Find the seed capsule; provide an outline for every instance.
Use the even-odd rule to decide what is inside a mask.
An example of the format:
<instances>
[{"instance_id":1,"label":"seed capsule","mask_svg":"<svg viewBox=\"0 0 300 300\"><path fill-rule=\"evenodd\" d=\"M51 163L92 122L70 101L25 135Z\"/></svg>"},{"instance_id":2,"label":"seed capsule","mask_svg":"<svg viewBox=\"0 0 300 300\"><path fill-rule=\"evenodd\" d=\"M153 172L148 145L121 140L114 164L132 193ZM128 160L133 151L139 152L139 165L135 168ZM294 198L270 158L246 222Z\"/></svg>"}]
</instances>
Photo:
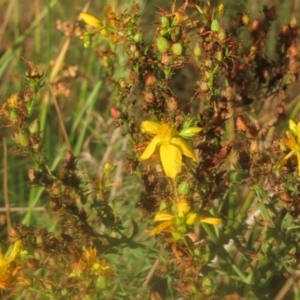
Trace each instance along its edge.
<instances>
[{"instance_id":1,"label":"seed capsule","mask_svg":"<svg viewBox=\"0 0 300 300\"><path fill-rule=\"evenodd\" d=\"M172 46L172 53L175 55L180 56L182 54L183 50L182 44L178 43L174 43Z\"/></svg>"},{"instance_id":2,"label":"seed capsule","mask_svg":"<svg viewBox=\"0 0 300 300\"><path fill-rule=\"evenodd\" d=\"M216 32L220 31L221 27L218 21L219 20L214 19L213 21L212 19L211 27L211 31L215 31Z\"/></svg>"},{"instance_id":3,"label":"seed capsule","mask_svg":"<svg viewBox=\"0 0 300 300\"><path fill-rule=\"evenodd\" d=\"M196 44L193 51L194 51L194 54L196 57L200 57L202 54L202 48L199 43L196 43Z\"/></svg>"},{"instance_id":4,"label":"seed capsule","mask_svg":"<svg viewBox=\"0 0 300 300\"><path fill-rule=\"evenodd\" d=\"M178 108L178 102L176 98L172 97L170 97L167 101L167 106L169 110L170 111L172 112L177 110Z\"/></svg>"},{"instance_id":5,"label":"seed capsule","mask_svg":"<svg viewBox=\"0 0 300 300\"><path fill-rule=\"evenodd\" d=\"M169 47L170 47L169 42L167 39L161 36L159 36L156 41L157 47L160 53L164 53L168 51Z\"/></svg>"},{"instance_id":6,"label":"seed capsule","mask_svg":"<svg viewBox=\"0 0 300 300\"><path fill-rule=\"evenodd\" d=\"M242 116L241 115L237 118L236 122L236 126L238 131L246 131L248 127L246 119Z\"/></svg>"},{"instance_id":7,"label":"seed capsule","mask_svg":"<svg viewBox=\"0 0 300 300\"><path fill-rule=\"evenodd\" d=\"M152 71L148 71L145 75L144 78L144 82L146 86L152 86L155 82L155 77Z\"/></svg>"},{"instance_id":8,"label":"seed capsule","mask_svg":"<svg viewBox=\"0 0 300 300\"><path fill-rule=\"evenodd\" d=\"M110 107L110 114L112 118L117 119L119 118L120 114L116 106L114 106L114 105Z\"/></svg>"},{"instance_id":9,"label":"seed capsule","mask_svg":"<svg viewBox=\"0 0 300 300\"><path fill-rule=\"evenodd\" d=\"M136 33L133 38L133 40L137 43L141 43L143 40L143 35L140 33Z\"/></svg>"},{"instance_id":10,"label":"seed capsule","mask_svg":"<svg viewBox=\"0 0 300 300\"><path fill-rule=\"evenodd\" d=\"M169 17L163 16L161 18L161 28L168 28L170 26L170 22L168 18Z\"/></svg>"},{"instance_id":11,"label":"seed capsule","mask_svg":"<svg viewBox=\"0 0 300 300\"><path fill-rule=\"evenodd\" d=\"M35 120L30 124L28 128L29 128L29 132L32 134L38 133L40 131L39 122L37 119Z\"/></svg>"},{"instance_id":12,"label":"seed capsule","mask_svg":"<svg viewBox=\"0 0 300 300\"><path fill-rule=\"evenodd\" d=\"M29 137L27 132L23 132L19 134L16 136L16 140L18 144L19 143L22 147L27 147L29 144Z\"/></svg>"}]
</instances>

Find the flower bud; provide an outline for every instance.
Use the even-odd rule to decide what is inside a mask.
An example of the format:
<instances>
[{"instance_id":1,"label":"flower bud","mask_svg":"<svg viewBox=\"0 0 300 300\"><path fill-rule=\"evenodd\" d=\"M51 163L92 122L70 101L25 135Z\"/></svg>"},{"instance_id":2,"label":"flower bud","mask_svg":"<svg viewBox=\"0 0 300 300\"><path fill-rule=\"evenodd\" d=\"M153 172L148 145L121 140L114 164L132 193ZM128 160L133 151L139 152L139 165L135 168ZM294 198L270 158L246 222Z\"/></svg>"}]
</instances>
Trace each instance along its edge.
<instances>
[{"instance_id":1,"label":"flower bud","mask_svg":"<svg viewBox=\"0 0 300 300\"><path fill-rule=\"evenodd\" d=\"M241 20L243 25L246 26L248 26L250 21L249 17L247 13L244 13L242 16Z\"/></svg>"},{"instance_id":2,"label":"flower bud","mask_svg":"<svg viewBox=\"0 0 300 300\"><path fill-rule=\"evenodd\" d=\"M202 128L194 126L195 127L184 128L180 131L179 135L185 138L190 138L192 137L201 131L202 131Z\"/></svg>"}]
</instances>

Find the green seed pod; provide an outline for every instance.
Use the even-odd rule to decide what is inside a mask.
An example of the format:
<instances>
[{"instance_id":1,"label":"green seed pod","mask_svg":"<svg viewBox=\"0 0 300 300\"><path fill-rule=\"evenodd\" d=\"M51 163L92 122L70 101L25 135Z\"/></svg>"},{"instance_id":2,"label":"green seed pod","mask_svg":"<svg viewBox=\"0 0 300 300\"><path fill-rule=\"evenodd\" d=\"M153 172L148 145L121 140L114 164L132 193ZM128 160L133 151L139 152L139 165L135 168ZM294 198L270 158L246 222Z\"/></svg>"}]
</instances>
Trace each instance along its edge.
<instances>
[{"instance_id":1,"label":"green seed pod","mask_svg":"<svg viewBox=\"0 0 300 300\"><path fill-rule=\"evenodd\" d=\"M220 63L223 59L223 52L221 51L217 51L219 52L215 53L215 57Z\"/></svg>"},{"instance_id":2,"label":"green seed pod","mask_svg":"<svg viewBox=\"0 0 300 300\"><path fill-rule=\"evenodd\" d=\"M166 53L168 50L170 46L169 41L165 38L161 36L159 36L156 41L157 47L160 53Z\"/></svg>"},{"instance_id":3,"label":"green seed pod","mask_svg":"<svg viewBox=\"0 0 300 300\"><path fill-rule=\"evenodd\" d=\"M137 43L141 43L143 41L143 37L142 33L138 32L140 33L136 33L133 38L133 40Z\"/></svg>"},{"instance_id":4,"label":"green seed pod","mask_svg":"<svg viewBox=\"0 0 300 300\"><path fill-rule=\"evenodd\" d=\"M19 143L22 147L26 147L29 146L29 137L27 132L23 132L19 134L16 136L16 140L18 144Z\"/></svg>"},{"instance_id":5,"label":"green seed pod","mask_svg":"<svg viewBox=\"0 0 300 300\"><path fill-rule=\"evenodd\" d=\"M9 117L10 121L12 121L14 123L18 121L19 117L18 111L14 109L13 109L9 111Z\"/></svg>"},{"instance_id":6,"label":"green seed pod","mask_svg":"<svg viewBox=\"0 0 300 300\"><path fill-rule=\"evenodd\" d=\"M181 182L177 189L179 195L188 195L190 188L189 183L185 181Z\"/></svg>"},{"instance_id":7,"label":"green seed pod","mask_svg":"<svg viewBox=\"0 0 300 300\"><path fill-rule=\"evenodd\" d=\"M182 44L178 43L174 43L172 46L172 52L173 54L178 56L182 54L183 50L183 48Z\"/></svg>"},{"instance_id":8,"label":"green seed pod","mask_svg":"<svg viewBox=\"0 0 300 300\"><path fill-rule=\"evenodd\" d=\"M201 56L203 52L202 53L202 48L199 43L196 43L196 44L193 51L194 51L194 55L197 57L200 57Z\"/></svg>"},{"instance_id":9,"label":"green seed pod","mask_svg":"<svg viewBox=\"0 0 300 300\"><path fill-rule=\"evenodd\" d=\"M215 31L216 32L220 31L221 27L218 21L219 20L214 19L213 21L212 19L211 27L211 31Z\"/></svg>"},{"instance_id":10,"label":"green seed pod","mask_svg":"<svg viewBox=\"0 0 300 300\"><path fill-rule=\"evenodd\" d=\"M28 128L30 133L33 134L38 133L40 131L39 122L37 119L35 120L30 124Z\"/></svg>"},{"instance_id":11,"label":"green seed pod","mask_svg":"<svg viewBox=\"0 0 300 300\"><path fill-rule=\"evenodd\" d=\"M162 16L161 19L161 28L168 28L170 26L170 22L168 17L164 16Z\"/></svg>"},{"instance_id":12,"label":"green seed pod","mask_svg":"<svg viewBox=\"0 0 300 300\"><path fill-rule=\"evenodd\" d=\"M194 294L198 294L198 287L197 289L196 285L192 285L191 287L190 285L190 291Z\"/></svg>"}]
</instances>

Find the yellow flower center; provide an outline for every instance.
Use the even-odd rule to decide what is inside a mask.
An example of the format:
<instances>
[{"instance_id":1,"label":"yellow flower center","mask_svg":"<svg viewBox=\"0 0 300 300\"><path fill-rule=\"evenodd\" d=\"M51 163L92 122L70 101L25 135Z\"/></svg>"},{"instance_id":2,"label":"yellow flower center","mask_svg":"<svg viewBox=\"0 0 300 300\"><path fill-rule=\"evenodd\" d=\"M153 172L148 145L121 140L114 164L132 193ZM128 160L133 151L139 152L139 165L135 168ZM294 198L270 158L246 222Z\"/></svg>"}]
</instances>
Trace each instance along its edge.
<instances>
[{"instance_id":1,"label":"yellow flower center","mask_svg":"<svg viewBox=\"0 0 300 300\"><path fill-rule=\"evenodd\" d=\"M157 133L157 135L160 139L162 142L166 142L169 143L172 139L172 138L178 134L178 133L175 127L170 124L166 123L167 124L161 124L160 132Z\"/></svg>"}]
</instances>

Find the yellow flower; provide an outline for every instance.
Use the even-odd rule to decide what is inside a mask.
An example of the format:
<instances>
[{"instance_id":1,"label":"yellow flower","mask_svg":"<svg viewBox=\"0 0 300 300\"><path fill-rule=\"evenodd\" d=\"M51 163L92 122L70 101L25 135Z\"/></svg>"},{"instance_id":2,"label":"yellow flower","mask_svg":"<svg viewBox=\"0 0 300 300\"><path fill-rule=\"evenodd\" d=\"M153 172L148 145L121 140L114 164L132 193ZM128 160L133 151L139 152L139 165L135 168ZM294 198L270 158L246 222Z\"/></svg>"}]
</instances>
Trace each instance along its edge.
<instances>
[{"instance_id":1,"label":"yellow flower","mask_svg":"<svg viewBox=\"0 0 300 300\"><path fill-rule=\"evenodd\" d=\"M298 156L297 157L298 165L298 174L300 177L300 123L299 121L297 125L293 120L289 120L289 129L286 133L286 138L283 139L283 144L291 150L278 164L276 168L279 169L286 163L288 159L294 155Z\"/></svg>"},{"instance_id":2,"label":"yellow flower","mask_svg":"<svg viewBox=\"0 0 300 300\"><path fill-rule=\"evenodd\" d=\"M72 271L69 275L69 277L73 278L74 277L81 277L82 275L86 275L93 274L97 276L111 277L116 275L116 274L111 268L100 261L97 256L97 252L96 248L91 248L93 247L86 248L84 247L82 255L82 256L77 263L72 264Z\"/></svg>"},{"instance_id":3,"label":"yellow flower","mask_svg":"<svg viewBox=\"0 0 300 300\"><path fill-rule=\"evenodd\" d=\"M21 240L17 240L14 244L11 252L5 259L4 257L1 248L0 249L0 289L4 289L7 288L12 281L14 274L15 276L14 272L11 267L11 262L15 260L16 256L20 253Z\"/></svg>"},{"instance_id":4,"label":"yellow flower","mask_svg":"<svg viewBox=\"0 0 300 300\"><path fill-rule=\"evenodd\" d=\"M102 24L101 20L94 16L90 14L83 12L82 13L81 11L80 16L84 22L92 27L99 28L103 25Z\"/></svg>"},{"instance_id":5,"label":"yellow flower","mask_svg":"<svg viewBox=\"0 0 300 300\"><path fill-rule=\"evenodd\" d=\"M185 196L181 196L176 202L173 207L174 211L173 213L159 212L154 216L154 222L162 222L155 227L151 232L150 230L150 235L155 235L163 231L165 232L169 232L173 233L178 232L183 235L188 231L187 227L201 222L216 225L220 224L223 220L219 218L205 216L201 215L196 212L191 211L191 208L186 199Z\"/></svg>"},{"instance_id":6,"label":"yellow flower","mask_svg":"<svg viewBox=\"0 0 300 300\"><path fill-rule=\"evenodd\" d=\"M139 160L147 160L155 151L157 146L159 147L160 155L161 160L163 168L167 176L171 178L175 178L178 173L179 173L182 161L182 155L189 157L195 161L196 161L196 156L193 149L191 147L182 137L180 137L178 132L174 126L170 124L166 123L161 124L156 122L150 121L144 121L141 125L141 129L143 133L154 135L152 140L147 147L141 156ZM198 129L194 130L193 135L201 131L201 128L197 127L193 127Z\"/></svg>"}]
</instances>

